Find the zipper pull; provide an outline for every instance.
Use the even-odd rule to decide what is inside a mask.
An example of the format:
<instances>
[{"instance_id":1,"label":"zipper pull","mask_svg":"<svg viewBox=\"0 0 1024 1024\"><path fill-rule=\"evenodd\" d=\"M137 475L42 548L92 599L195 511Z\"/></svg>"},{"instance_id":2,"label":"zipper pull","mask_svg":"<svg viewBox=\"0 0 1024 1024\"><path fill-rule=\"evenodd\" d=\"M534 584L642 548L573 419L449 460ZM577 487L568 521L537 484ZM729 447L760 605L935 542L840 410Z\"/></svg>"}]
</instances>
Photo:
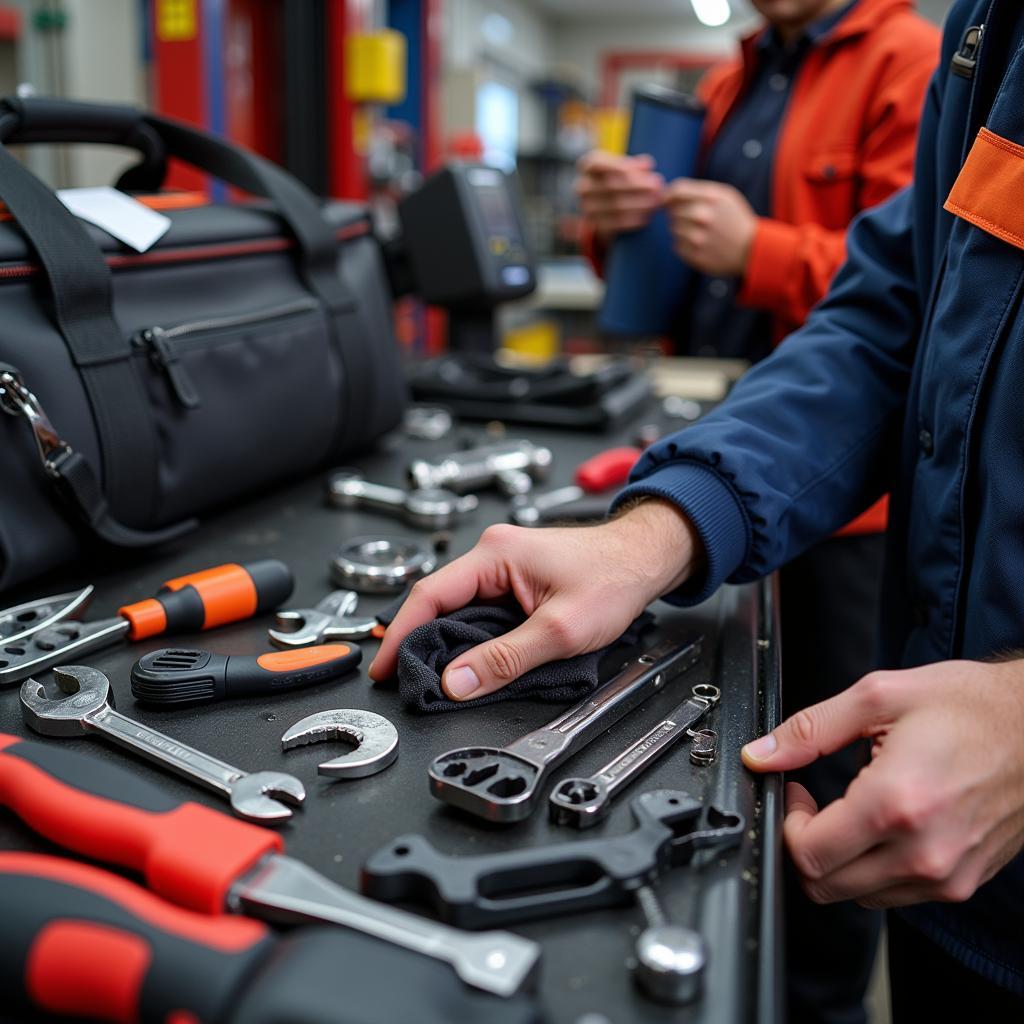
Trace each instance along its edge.
<instances>
[{"instance_id":1,"label":"zipper pull","mask_svg":"<svg viewBox=\"0 0 1024 1024\"><path fill-rule=\"evenodd\" d=\"M137 343L148 350L151 360L167 377L171 388L178 402L187 409L195 409L200 407L201 399L186 369L180 362L180 357L167 333L160 327L152 327L143 330L136 337Z\"/></svg>"},{"instance_id":2,"label":"zipper pull","mask_svg":"<svg viewBox=\"0 0 1024 1024\"><path fill-rule=\"evenodd\" d=\"M968 27L965 32L959 49L952 57L950 67L953 74L969 80L973 79L984 32L984 25Z\"/></svg>"}]
</instances>

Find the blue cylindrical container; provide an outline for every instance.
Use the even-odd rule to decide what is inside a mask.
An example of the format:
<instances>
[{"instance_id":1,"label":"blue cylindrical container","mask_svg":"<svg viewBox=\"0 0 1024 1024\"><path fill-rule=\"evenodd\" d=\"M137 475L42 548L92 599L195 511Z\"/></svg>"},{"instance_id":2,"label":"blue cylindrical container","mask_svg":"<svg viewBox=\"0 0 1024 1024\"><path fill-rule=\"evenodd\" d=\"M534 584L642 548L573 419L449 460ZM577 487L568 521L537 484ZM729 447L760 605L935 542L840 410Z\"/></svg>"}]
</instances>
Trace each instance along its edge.
<instances>
[{"instance_id":1,"label":"blue cylindrical container","mask_svg":"<svg viewBox=\"0 0 1024 1024\"><path fill-rule=\"evenodd\" d=\"M664 210L657 210L646 228L620 235L611 245L606 267L606 292L598 323L602 331L617 334L663 334L670 330L681 301L685 296L690 270L673 251L667 218ZM635 90L628 148L629 155L648 154L653 158L656 170L669 182L681 177L694 177L697 167L704 112L702 105L691 96L658 86L649 86Z\"/></svg>"}]
</instances>

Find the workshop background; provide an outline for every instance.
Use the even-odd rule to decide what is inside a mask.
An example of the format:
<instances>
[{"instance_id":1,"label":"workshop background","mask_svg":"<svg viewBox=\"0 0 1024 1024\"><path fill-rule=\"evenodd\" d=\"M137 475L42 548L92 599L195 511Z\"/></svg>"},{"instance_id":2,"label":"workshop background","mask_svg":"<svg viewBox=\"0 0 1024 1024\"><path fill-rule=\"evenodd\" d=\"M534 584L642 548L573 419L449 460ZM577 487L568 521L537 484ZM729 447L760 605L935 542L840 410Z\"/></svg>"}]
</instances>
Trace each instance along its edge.
<instances>
[{"instance_id":1,"label":"workshop background","mask_svg":"<svg viewBox=\"0 0 1024 1024\"><path fill-rule=\"evenodd\" d=\"M373 202L381 230L387 231L396 201L447 159L477 159L519 174L537 269L537 290L525 300L500 310L504 343L531 358L589 351L609 344L595 339L594 322L604 287L578 252L579 228L572 190L575 160L594 145L620 152L626 147L631 89L650 82L691 90L705 69L733 50L737 38L758 20L746 0L364 0L21 0L0 4L0 96L28 88L42 95L135 103L216 131L281 163L320 194ZM111 183L133 155L107 147L32 146L18 155L55 188ZM435 353L446 345L443 318L408 301L399 309L399 339L415 353ZM169 185L224 191L192 170L180 170ZM920 12L940 24L951 0L917 0Z\"/></svg>"}]
</instances>

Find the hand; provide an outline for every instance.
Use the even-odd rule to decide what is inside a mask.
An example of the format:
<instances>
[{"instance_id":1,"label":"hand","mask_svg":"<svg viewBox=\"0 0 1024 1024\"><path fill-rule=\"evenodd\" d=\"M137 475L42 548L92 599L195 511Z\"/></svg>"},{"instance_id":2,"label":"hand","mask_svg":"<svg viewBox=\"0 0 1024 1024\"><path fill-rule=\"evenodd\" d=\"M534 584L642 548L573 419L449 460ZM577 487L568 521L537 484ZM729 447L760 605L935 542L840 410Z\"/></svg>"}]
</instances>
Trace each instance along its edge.
<instances>
[{"instance_id":1,"label":"hand","mask_svg":"<svg viewBox=\"0 0 1024 1024\"><path fill-rule=\"evenodd\" d=\"M964 901L1024 847L1024 660L993 664L956 660L905 671L872 673L836 697L796 713L772 733L744 747L743 760L754 771L785 771L801 767L860 738L874 739L872 759L849 786L844 796L819 811L808 791L796 782L788 784L784 837L807 894L819 904L852 899L867 907L886 908L928 901Z\"/></svg>"},{"instance_id":2,"label":"hand","mask_svg":"<svg viewBox=\"0 0 1024 1024\"><path fill-rule=\"evenodd\" d=\"M648 156L618 156L596 149L582 157L577 165L578 177L574 186L582 216L593 228L601 239L606 242L619 233L644 227L661 203L664 184L662 176L653 171L653 159Z\"/></svg>"},{"instance_id":3,"label":"hand","mask_svg":"<svg viewBox=\"0 0 1024 1024\"><path fill-rule=\"evenodd\" d=\"M417 583L387 631L369 673L375 681L389 677L396 670L398 645L412 629L481 598L486 601L511 592L528 615L526 622L503 636L477 646L452 662L443 675L442 687L451 699L464 700L494 692L536 666L601 648L618 638L652 600L678 586L693 570L699 546L696 532L676 506L666 501L654 499L641 502L623 515L599 526L527 529L502 524L488 528L472 551Z\"/></svg>"},{"instance_id":4,"label":"hand","mask_svg":"<svg viewBox=\"0 0 1024 1024\"><path fill-rule=\"evenodd\" d=\"M744 196L732 186L712 181L685 179L676 179L666 189L664 201L676 253L687 264L701 273L714 276L741 277L746 271L758 221L757 216Z\"/></svg>"}]
</instances>

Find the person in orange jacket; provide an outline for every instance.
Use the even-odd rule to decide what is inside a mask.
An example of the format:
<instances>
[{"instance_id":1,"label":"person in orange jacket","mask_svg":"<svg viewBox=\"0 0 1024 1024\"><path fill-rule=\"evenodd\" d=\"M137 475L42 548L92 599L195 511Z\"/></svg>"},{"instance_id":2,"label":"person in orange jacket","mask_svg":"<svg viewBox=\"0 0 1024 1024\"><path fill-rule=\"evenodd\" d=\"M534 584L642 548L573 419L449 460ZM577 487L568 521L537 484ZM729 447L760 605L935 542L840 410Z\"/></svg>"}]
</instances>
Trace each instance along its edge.
<instances>
[{"instance_id":1,"label":"person in orange jacket","mask_svg":"<svg viewBox=\"0 0 1024 1024\"><path fill-rule=\"evenodd\" d=\"M845 259L845 232L857 213L881 202L910 181L920 114L927 85L938 59L939 31L914 13L911 0L751 0L768 24L742 42L739 57L710 70L698 89L706 110L700 180L664 181L647 157L592 152L580 160L577 190L590 253L600 269L604 251L618 233L642 227L659 206L667 210L676 254L695 271L676 329L677 353L760 360L801 324ZM872 668L886 509L883 500L830 540L792 561L782 572L783 699L785 715L846 689ZM786 915L788 1021L792 1024L850 1024L866 1020L863 1002L877 943L881 915L850 904L813 905L792 874L787 878ZM864 760L863 746L824 759L797 776L823 804L841 796Z\"/></svg>"}]
</instances>

